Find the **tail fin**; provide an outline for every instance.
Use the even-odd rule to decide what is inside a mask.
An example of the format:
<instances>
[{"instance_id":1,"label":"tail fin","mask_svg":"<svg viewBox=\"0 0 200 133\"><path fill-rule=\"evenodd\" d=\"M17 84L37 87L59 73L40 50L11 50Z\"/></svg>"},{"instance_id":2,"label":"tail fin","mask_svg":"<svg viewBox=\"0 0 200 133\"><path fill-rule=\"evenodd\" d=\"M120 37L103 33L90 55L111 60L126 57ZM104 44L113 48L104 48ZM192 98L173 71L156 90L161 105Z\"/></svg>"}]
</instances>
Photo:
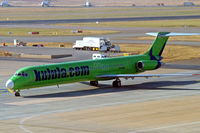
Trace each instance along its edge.
<instances>
[{"instance_id":1,"label":"tail fin","mask_svg":"<svg viewBox=\"0 0 200 133\"><path fill-rule=\"evenodd\" d=\"M154 36L157 36L154 42L148 51L149 52L144 53L147 55L151 56L151 59L156 60L160 60L162 59L161 56L166 44L169 37L172 36L181 36L196 35L200 35L200 33L177 33L163 32L159 32L157 33L146 33L146 34Z\"/></svg>"},{"instance_id":2,"label":"tail fin","mask_svg":"<svg viewBox=\"0 0 200 133\"><path fill-rule=\"evenodd\" d=\"M152 56L156 56L154 57L158 56L161 56L167 41L169 37L170 36L164 36L166 35L170 33L171 32L161 32L157 33L146 33L149 35L157 36L154 42L150 48L147 53L144 53L149 55Z\"/></svg>"}]
</instances>

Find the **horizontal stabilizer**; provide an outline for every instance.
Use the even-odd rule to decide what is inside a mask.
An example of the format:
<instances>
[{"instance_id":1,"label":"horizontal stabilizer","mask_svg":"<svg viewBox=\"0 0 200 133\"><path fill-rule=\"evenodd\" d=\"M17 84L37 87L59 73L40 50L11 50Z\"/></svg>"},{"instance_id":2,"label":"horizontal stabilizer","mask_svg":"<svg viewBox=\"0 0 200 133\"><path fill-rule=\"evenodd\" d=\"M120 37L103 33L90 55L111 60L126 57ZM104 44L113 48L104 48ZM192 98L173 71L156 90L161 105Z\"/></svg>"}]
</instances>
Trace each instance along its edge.
<instances>
[{"instance_id":1,"label":"horizontal stabilizer","mask_svg":"<svg viewBox=\"0 0 200 133\"><path fill-rule=\"evenodd\" d=\"M167 36L165 37L170 36L187 36L200 35L200 33L169 33L167 34L159 35L160 36ZM155 33L157 32L152 33L154 32L150 33L146 33L147 35L156 36L159 34L157 33L159 32Z\"/></svg>"}]
</instances>

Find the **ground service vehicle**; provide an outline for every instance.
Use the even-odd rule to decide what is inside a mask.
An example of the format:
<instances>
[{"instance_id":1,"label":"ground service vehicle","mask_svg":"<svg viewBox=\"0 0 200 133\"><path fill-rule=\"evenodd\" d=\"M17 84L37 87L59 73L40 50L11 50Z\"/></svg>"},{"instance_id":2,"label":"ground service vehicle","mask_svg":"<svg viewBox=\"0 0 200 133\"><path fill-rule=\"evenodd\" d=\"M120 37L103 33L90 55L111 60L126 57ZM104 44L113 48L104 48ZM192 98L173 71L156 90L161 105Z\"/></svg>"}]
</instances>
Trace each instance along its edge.
<instances>
[{"instance_id":1,"label":"ground service vehicle","mask_svg":"<svg viewBox=\"0 0 200 133\"><path fill-rule=\"evenodd\" d=\"M78 40L74 43L73 48L79 50L89 50L94 51L99 50L108 51L112 48L114 48L114 45L111 45L111 43L109 39L96 37L83 37L83 40Z\"/></svg>"}]
</instances>

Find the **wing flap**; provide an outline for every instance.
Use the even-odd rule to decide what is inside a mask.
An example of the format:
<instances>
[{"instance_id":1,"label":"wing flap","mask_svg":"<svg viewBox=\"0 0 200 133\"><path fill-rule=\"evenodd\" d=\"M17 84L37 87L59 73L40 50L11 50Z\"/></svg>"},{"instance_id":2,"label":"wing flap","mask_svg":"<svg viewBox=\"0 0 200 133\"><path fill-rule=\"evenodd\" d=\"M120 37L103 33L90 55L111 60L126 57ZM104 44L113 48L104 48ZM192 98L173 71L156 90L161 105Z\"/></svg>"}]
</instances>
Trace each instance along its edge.
<instances>
[{"instance_id":1,"label":"wing flap","mask_svg":"<svg viewBox=\"0 0 200 133\"><path fill-rule=\"evenodd\" d=\"M105 75L100 75L96 77L101 79L102 78L127 78L125 79L129 78L142 77L148 78L151 77L164 77L173 76L171 77L176 76L191 76L200 75L200 74L109 74Z\"/></svg>"}]
</instances>

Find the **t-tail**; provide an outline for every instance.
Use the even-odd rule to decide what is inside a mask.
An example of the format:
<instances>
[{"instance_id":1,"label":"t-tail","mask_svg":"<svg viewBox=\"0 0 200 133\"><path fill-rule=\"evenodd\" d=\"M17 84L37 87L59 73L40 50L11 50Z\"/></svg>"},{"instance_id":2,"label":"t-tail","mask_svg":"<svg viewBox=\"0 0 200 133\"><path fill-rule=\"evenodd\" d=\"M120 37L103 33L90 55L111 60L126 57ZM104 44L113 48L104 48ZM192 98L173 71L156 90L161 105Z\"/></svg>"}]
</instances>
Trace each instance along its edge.
<instances>
[{"instance_id":1,"label":"t-tail","mask_svg":"<svg viewBox=\"0 0 200 133\"><path fill-rule=\"evenodd\" d=\"M162 58L161 56L167 42L169 37L172 36L187 36L196 35L200 35L199 33L177 33L163 32L159 32L157 33L146 33L146 34L154 36L156 36L156 38L149 50L148 50L145 54L150 56L151 58L151 60L156 60L160 61Z\"/></svg>"}]
</instances>

